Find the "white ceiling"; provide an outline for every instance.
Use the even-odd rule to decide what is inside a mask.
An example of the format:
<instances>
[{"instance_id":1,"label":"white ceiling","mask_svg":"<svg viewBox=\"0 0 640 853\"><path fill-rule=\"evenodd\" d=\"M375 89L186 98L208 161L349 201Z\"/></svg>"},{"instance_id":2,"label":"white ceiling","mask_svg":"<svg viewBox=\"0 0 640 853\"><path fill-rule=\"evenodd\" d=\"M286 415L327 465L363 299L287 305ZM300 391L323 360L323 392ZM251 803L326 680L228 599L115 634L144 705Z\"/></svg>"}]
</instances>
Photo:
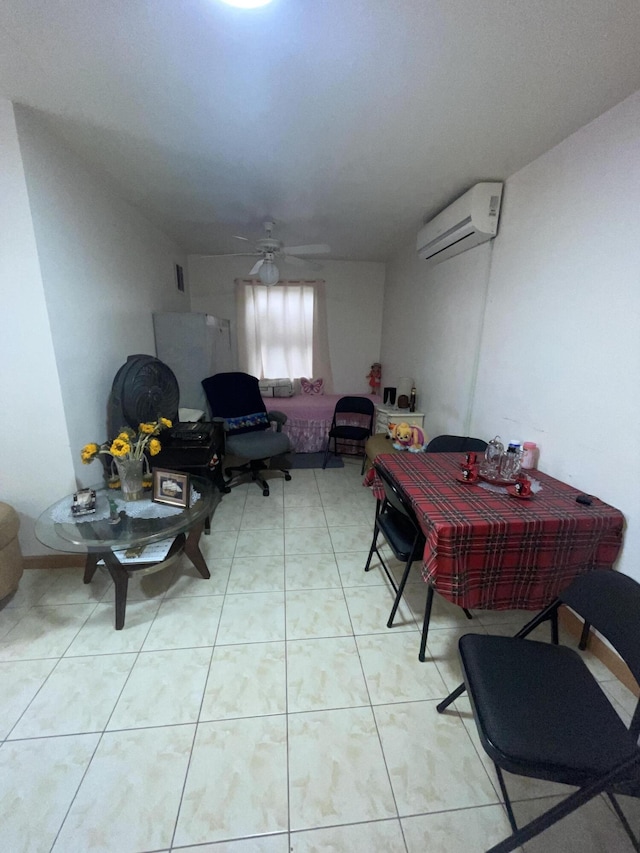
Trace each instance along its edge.
<instances>
[{"instance_id":1,"label":"white ceiling","mask_svg":"<svg viewBox=\"0 0 640 853\"><path fill-rule=\"evenodd\" d=\"M117 184L119 191L193 254L241 251L231 234L261 235L261 221L272 216L278 224L277 236L289 244L327 242L335 259L384 260L413 237L421 224L477 180L505 178L640 87L640 0L275 0L272 6L253 11L234 10L214 0L2 0L0 7L0 95L46 113L55 132Z\"/></svg>"}]
</instances>

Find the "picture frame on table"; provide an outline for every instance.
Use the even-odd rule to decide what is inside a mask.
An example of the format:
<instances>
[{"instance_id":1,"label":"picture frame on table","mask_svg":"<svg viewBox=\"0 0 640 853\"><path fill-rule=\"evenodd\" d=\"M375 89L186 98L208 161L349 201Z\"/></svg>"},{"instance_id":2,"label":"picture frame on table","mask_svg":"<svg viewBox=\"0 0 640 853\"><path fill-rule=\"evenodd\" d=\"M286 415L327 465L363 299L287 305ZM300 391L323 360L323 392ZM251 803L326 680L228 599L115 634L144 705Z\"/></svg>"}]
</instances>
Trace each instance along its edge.
<instances>
[{"instance_id":1,"label":"picture frame on table","mask_svg":"<svg viewBox=\"0 0 640 853\"><path fill-rule=\"evenodd\" d=\"M190 501L190 479L188 473L164 469L153 468L153 491L152 500L158 503L165 504L182 508L188 508Z\"/></svg>"}]
</instances>

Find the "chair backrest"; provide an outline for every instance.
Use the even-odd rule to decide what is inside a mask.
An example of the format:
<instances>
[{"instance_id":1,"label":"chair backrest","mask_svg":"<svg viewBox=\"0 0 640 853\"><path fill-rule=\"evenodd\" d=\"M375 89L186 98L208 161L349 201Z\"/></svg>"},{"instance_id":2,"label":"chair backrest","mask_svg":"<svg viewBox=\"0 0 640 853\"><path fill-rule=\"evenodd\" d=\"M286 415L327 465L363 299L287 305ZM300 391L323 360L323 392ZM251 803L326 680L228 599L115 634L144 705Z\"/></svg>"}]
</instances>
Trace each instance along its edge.
<instances>
[{"instance_id":1,"label":"chair backrest","mask_svg":"<svg viewBox=\"0 0 640 853\"><path fill-rule=\"evenodd\" d=\"M404 494L400 491L395 483L386 472L374 464L376 472L382 482L385 494L385 501L410 521L416 532L420 532L420 528L412 506ZM384 512L384 505L380 510Z\"/></svg>"},{"instance_id":2,"label":"chair backrest","mask_svg":"<svg viewBox=\"0 0 640 853\"><path fill-rule=\"evenodd\" d=\"M212 418L221 418L225 420L228 434L233 435L264 430L270 426L265 405L259 389L259 379L243 372L227 372L216 374L201 381L201 383L206 394Z\"/></svg>"},{"instance_id":3,"label":"chair backrest","mask_svg":"<svg viewBox=\"0 0 640 853\"><path fill-rule=\"evenodd\" d=\"M487 447L487 443L481 439L470 437L443 434L435 437L428 442L425 452L462 452L473 451L484 452Z\"/></svg>"},{"instance_id":4,"label":"chair backrest","mask_svg":"<svg viewBox=\"0 0 640 853\"><path fill-rule=\"evenodd\" d=\"M338 422L342 422L342 419L337 416L341 415L355 414L369 417L369 429L372 430L373 426L373 420L375 409L373 401L366 397L350 396L344 396L337 401L335 406L333 418L334 427Z\"/></svg>"},{"instance_id":5,"label":"chair backrest","mask_svg":"<svg viewBox=\"0 0 640 853\"><path fill-rule=\"evenodd\" d=\"M632 578L615 570L594 570L578 577L559 595L560 599L575 611L610 642L630 668L636 680L640 682L640 584Z\"/></svg>"}]
</instances>

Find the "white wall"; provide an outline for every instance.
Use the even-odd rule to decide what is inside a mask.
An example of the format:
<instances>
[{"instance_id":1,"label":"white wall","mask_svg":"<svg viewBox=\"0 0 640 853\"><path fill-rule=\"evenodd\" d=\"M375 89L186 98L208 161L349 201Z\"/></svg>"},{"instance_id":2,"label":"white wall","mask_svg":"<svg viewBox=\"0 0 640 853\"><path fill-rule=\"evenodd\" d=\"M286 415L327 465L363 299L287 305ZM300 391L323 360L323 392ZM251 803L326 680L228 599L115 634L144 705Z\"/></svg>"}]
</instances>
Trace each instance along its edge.
<instances>
[{"instance_id":1,"label":"white wall","mask_svg":"<svg viewBox=\"0 0 640 853\"><path fill-rule=\"evenodd\" d=\"M380 355L385 267L380 263L323 261L321 271L303 271L306 278L322 278L326 283L328 334L335 393L366 393L369 389L367 377L371 364L379 360ZM252 258L211 258L189 256L189 276L192 310L211 314L231 320L232 339L236 347L236 313L234 283L235 278L246 278L252 263ZM301 278L296 267L294 273L287 276L292 279Z\"/></svg>"},{"instance_id":2,"label":"white wall","mask_svg":"<svg viewBox=\"0 0 640 853\"><path fill-rule=\"evenodd\" d=\"M626 516L627 528L619 568L640 580L640 515L640 449L636 439L640 422L640 397L637 392L640 360L640 91L584 128L507 180L499 234L490 247L478 247L427 271L416 262L411 246L388 268L382 359L387 361L404 328L401 314L388 306L422 297L419 310L426 329L438 329L449 342L448 352L423 341L421 350L424 386L437 392L426 400L427 423L440 431L450 413L448 424L464 428L462 389L457 383L449 390L441 381L449 368L452 349L457 351L458 373L477 377L469 397L469 434L538 441L541 449L540 469L618 507ZM485 320L478 328L479 316L463 325L470 337L451 321L467 303L482 310L482 288L488 280ZM475 353L470 349L481 328L481 341Z\"/></svg>"},{"instance_id":3,"label":"white wall","mask_svg":"<svg viewBox=\"0 0 640 853\"><path fill-rule=\"evenodd\" d=\"M390 378L408 376L416 381L417 409L425 413L425 432L428 438L441 434L468 434L471 398L489 269L490 249L486 244L434 267L427 273L425 263L419 259L413 242L388 265L384 309L382 358Z\"/></svg>"},{"instance_id":4,"label":"white wall","mask_svg":"<svg viewBox=\"0 0 640 853\"><path fill-rule=\"evenodd\" d=\"M0 381L4 414L3 439L0 443L0 499L14 506L21 519L21 544L27 554L33 546L32 520L43 510L42 494L63 495L74 488L72 463L53 344L48 318L37 250L12 104L0 99L0 149L3 153L0 171L0 273L2 300L3 333L0 337Z\"/></svg>"},{"instance_id":5,"label":"white wall","mask_svg":"<svg viewBox=\"0 0 640 853\"><path fill-rule=\"evenodd\" d=\"M13 166L17 184L22 183L19 211L24 221L14 253L31 264L26 289L16 288L14 313L23 325L10 331L14 336L7 363L16 387L15 414L29 424L28 452L8 461L13 473L5 498L25 514L21 542L25 555L44 552L33 536L33 521L46 506L79 486L99 481L101 470L97 462L83 467L78 453L85 442L106 440L106 406L115 373L130 354L155 353L152 316L154 310L189 310L189 294L177 291L174 264L186 262L180 248L117 196L102 178L88 169L63 143L50 133L42 117L25 108L14 107L24 173L21 178L17 159ZM0 205L3 217L15 216L10 201L3 196ZM4 281L16 280L14 266ZM25 181L29 200L23 197Z\"/></svg>"}]
</instances>

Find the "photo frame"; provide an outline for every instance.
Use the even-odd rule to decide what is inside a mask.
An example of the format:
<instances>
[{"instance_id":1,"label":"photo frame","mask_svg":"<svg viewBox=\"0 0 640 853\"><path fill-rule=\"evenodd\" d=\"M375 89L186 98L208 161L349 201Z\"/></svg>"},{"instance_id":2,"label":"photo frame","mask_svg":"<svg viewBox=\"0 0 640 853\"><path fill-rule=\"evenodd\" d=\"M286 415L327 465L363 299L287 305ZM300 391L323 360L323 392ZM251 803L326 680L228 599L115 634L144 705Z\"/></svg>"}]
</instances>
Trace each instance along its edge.
<instances>
[{"instance_id":1,"label":"photo frame","mask_svg":"<svg viewBox=\"0 0 640 853\"><path fill-rule=\"evenodd\" d=\"M163 469L153 468L153 493L152 500L155 502L183 508L189 508L190 502L190 479L188 473Z\"/></svg>"},{"instance_id":2,"label":"photo frame","mask_svg":"<svg viewBox=\"0 0 640 853\"><path fill-rule=\"evenodd\" d=\"M176 274L177 288L180 292L185 292L184 273L183 267L177 263L175 266L176 270Z\"/></svg>"}]
</instances>

